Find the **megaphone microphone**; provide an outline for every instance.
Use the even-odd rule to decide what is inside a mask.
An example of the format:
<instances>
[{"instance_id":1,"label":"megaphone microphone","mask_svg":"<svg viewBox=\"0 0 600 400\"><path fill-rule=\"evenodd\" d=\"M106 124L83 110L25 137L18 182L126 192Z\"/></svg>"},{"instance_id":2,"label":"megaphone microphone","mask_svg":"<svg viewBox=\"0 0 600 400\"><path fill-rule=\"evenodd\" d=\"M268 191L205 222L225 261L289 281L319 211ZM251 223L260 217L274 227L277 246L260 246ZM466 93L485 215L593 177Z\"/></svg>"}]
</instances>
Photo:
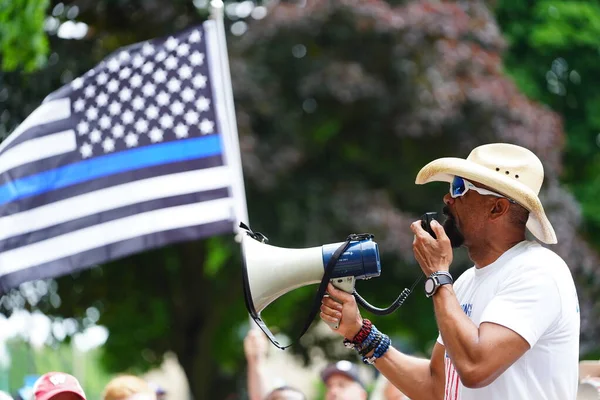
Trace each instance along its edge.
<instances>
[{"instance_id":1,"label":"megaphone microphone","mask_svg":"<svg viewBox=\"0 0 600 400\"><path fill-rule=\"evenodd\" d=\"M392 305L385 309L374 307L355 292L355 280L365 280L380 276L381 268L378 246L372 234L354 234L349 236L345 242L335 243L311 248L295 249L276 247L267 244L268 239L262 234L252 230L242 222L239 226L245 230L242 239L243 278L245 301L249 314L274 345L282 349L289 347L280 345L262 319L260 313L277 298L297 288L312 284L320 283L312 308L300 337L305 333L320 308L320 304L329 282L339 289L354 295L358 303L372 313L383 315L393 312L401 305L412 290L405 289ZM330 324L334 329L338 328L337 324Z\"/></svg>"}]
</instances>

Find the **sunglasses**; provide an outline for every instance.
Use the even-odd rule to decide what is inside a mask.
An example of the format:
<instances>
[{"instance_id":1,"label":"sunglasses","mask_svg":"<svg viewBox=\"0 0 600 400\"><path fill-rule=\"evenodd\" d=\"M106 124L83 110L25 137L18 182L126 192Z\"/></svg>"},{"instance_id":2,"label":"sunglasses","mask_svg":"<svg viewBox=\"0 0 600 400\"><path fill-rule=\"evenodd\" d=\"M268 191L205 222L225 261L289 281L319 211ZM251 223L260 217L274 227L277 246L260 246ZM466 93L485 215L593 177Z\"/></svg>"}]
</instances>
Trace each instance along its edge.
<instances>
[{"instance_id":1,"label":"sunglasses","mask_svg":"<svg viewBox=\"0 0 600 400\"><path fill-rule=\"evenodd\" d=\"M452 198L455 198L463 196L470 190L473 190L477 192L481 195L490 195L502 198L507 198L511 203L515 203L514 200L510 199L505 196L495 192L482 188L480 188L463 178L456 175L450 185L450 194Z\"/></svg>"}]
</instances>

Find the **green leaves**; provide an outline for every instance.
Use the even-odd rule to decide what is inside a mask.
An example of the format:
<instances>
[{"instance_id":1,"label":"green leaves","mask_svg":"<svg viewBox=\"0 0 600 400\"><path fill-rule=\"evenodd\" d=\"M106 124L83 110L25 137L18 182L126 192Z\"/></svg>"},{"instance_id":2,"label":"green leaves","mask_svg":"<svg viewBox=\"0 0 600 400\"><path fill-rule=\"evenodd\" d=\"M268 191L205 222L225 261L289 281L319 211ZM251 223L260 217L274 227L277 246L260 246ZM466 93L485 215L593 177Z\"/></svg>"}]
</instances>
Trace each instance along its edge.
<instances>
[{"instance_id":1,"label":"green leaves","mask_svg":"<svg viewBox=\"0 0 600 400\"><path fill-rule=\"evenodd\" d=\"M548 50L548 48L560 49L581 46L598 46L598 37L600 37L600 5L591 2L575 1L540 1L535 5L534 16L539 23L535 25L530 37L530 44L535 48Z\"/></svg>"},{"instance_id":2,"label":"green leaves","mask_svg":"<svg viewBox=\"0 0 600 400\"><path fill-rule=\"evenodd\" d=\"M340 121L333 118L331 118L324 121L312 131L313 139L316 143L320 144L324 144L340 132Z\"/></svg>"},{"instance_id":3,"label":"green leaves","mask_svg":"<svg viewBox=\"0 0 600 400\"><path fill-rule=\"evenodd\" d=\"M598 67L600 60L598 41L600 34L600 3L596 1L551 1L525 2L518 0L500 0L496 11L501 28L507 34L510 46L505 55L507 70L519 87L531 98L545 103L560 114L564 124L566 135L566 144L563 156L563 168L560 175L561 181L571 189L581 206L583 222L576 232L590 243L571 244L571 250L575 256L570 266L577 275L579 268L600 277L598 268L583 268L587 264L598 266L593 259L582 257L581 247L600 250L600 212L598 200L600 193L600 136L600 119L597 114L600 107L600 94L597 89L600 82ZM582 348L591 348L585 343L596 343L592 333L598 328L598 317L584 317L585 311L596 308L582 306ZM582 294L580 302L594 302L598 295L598 291L585 276L575 276L581 284L578 289Z\"/></svg>"},{"instance_id":4,"label":"green leaves","mask_svg":"<svg viewBox=\"0 0 600 400\"><path fill-rule=\"evenodd\" d=\"M231 256L230 249L226 247L222 237L217 237L206 239L207 255L204 261L204 271L206 276L213 278L217 277L219 273Z\"/></svg>"},{"instance_id":5,"label":"green leaves","mask_svg":"<svg viewBox=\"0 0 600 400\"><path fill-rule=\"evenodd\" d=\"M2 0L0 6L0 54L2 61L1 68L6 71L11 71L21 68L26 72L30 72L40 68L44 65L49 48L47 39L44 29L45 14L49 4L49 0Z\"/></svg>"}]
</instances>

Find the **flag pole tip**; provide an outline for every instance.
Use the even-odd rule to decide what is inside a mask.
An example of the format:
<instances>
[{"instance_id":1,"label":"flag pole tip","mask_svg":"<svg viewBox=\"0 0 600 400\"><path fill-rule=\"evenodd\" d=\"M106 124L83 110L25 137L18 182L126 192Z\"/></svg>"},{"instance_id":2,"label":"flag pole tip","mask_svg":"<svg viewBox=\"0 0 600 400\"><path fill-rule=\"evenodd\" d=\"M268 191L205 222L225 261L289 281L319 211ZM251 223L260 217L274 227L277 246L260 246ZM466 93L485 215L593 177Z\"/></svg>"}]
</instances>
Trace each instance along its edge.
<instances>
[{"instance_id":1,"label":"flag pole tip","mask_svg":"<svg viewBox=\"0 0 600 400\"><path fill-rule=\"evenodd\" d=\"M222 0L211 0L211 3L210 3L213 8L223 8L224 4Z\"/></svg>"}]
</instances>

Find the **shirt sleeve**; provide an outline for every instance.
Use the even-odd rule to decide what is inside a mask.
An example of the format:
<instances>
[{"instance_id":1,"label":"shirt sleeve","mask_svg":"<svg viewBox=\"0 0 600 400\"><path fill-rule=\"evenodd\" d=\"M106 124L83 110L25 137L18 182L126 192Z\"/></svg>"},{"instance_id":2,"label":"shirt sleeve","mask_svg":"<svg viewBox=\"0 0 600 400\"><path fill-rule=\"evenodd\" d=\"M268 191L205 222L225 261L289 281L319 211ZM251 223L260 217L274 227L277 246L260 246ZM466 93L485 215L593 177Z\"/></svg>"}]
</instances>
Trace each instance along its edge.
<instances>
[{"instance_id":1,"label":"shirt sleeve","mask_svg":"<svg viewBox=\"0 0 600 400\"><path fill-rule=\"evenodd\" d=\"M491 322L507 327L523 337L532 347L560 315L561 309L560 293L554 279L543 267L523 266L522 269L508 277L505 281L500 283L498 292L483 311L480 323Z\"/></svg>"}]
</instances>

